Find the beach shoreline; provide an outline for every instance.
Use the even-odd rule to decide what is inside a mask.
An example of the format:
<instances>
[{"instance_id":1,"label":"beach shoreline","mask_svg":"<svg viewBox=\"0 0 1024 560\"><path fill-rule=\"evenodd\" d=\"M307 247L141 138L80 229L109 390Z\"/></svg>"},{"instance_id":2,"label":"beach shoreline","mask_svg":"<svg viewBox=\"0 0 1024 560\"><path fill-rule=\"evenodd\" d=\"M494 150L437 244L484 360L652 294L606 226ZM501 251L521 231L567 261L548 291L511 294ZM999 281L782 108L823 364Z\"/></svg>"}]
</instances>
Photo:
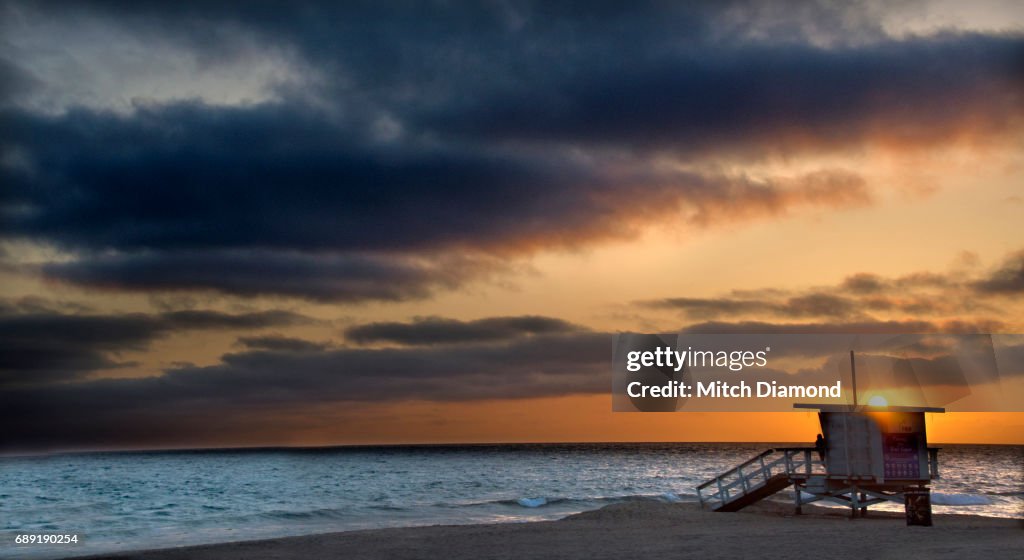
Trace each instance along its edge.
<instances>
[{"instance_id":1,"label":"beach shoreline","mask_svg":"<svg viewBox=\"0 0 1024 560\"><path fill-rule=\"evenodd\" d=\"M118 559L156 560L271 559L280 560L314 558L409 559L444 558L467 560L474 558L520 559L525 558L626 558L668 555L674 558L777 558L809 553L830 558L966 558L983 557L987 560L1024 557L1024 520L992 518L957 514L935 514L933 527L907 527L899 513L871 512L867 518L850 519L846 509L805 506L803 515L794 516L791 505L764 502L737 513L716 513L700 510L697 504L648 501L614 504L554 521L460 525L439 525L350 531L72 557L81 560Z\"/></svg>"}]
</instances>

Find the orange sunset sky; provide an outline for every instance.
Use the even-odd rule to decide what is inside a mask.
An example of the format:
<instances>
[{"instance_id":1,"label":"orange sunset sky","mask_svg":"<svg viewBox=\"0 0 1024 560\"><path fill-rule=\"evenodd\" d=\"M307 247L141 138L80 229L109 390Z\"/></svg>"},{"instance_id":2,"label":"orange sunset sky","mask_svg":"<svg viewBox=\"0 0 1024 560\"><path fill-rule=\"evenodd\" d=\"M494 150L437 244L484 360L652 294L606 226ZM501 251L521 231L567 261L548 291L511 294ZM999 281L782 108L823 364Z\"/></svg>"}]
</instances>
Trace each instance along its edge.
<instances>
[{"instance_id":1,"label":"orange sunset sky","mask_svg":"<svg viewBox=\"0 0 1024 560\"><path fill-rule=\"evenodd\" d=\"M255 5L215 5L202 12L170 5L3 5L0 36L0 291L0 420L7 428L0 451L392 443L612 441L812 441L818 429L814 413L612 413L609 394L613 333L802 328L835 333L1024 333L1024 11L1017 2L822 5L780 2L586 6L579 12L541 3L418 5L402 15L365 5L268 15ZM1024 412L963 412L929 416L931 441L1024 444Z\"/></svg>"}]
</instances>

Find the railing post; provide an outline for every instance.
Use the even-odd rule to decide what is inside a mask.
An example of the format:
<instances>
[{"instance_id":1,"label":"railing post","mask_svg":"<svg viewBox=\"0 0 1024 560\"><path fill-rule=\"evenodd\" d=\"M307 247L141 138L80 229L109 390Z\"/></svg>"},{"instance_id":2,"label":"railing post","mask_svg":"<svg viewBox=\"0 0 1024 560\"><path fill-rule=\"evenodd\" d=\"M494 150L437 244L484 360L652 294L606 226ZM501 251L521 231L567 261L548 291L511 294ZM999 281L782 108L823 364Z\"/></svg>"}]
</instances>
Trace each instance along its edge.
<instances>
[{"instance_id":1,"label":"railing post","mask_svg":"<svg viewBox=\"0 0 1024 560\"><path fill-rule=\"evenodd\" d=\"M811 450L804 450L805 472L808 477L811 475L812 468L811 467Z\"/></svg>"},{"instance_id":2,"label":"railing post","mask_svg":"<svg viewBox=\"0 0 1024 560\"><path fill-rule=\"evenodd\" d=\"M767 472L767 468L765 465L764 458L763 454L759 456L761 468L761 472L764 479L767 484L768 481L771 475Z\"/></svg>"},{"instance_id":3,"label":"railing post","mask_svg":"<svg viewBox=\"0 0 1024 560\"><path fill-rule=\"evenodd\" d=\"M722 485L722 478L718 476L717 481L719 500L722 506L726 503L727 499L727 494L724 489Z\"/></svg>"},{"instance_id":4,"label":"railing post","mask_svg":"<svg viewBox=\"0 0 1024 560\"><path fill-rule=\"evenodd\" d=\"M795 495L794 494L795 504L795 514L799 515L802 514L802 498L800 486L799 482L794 482L794 486L793 484Z\"/></svg>"}]
</instances>

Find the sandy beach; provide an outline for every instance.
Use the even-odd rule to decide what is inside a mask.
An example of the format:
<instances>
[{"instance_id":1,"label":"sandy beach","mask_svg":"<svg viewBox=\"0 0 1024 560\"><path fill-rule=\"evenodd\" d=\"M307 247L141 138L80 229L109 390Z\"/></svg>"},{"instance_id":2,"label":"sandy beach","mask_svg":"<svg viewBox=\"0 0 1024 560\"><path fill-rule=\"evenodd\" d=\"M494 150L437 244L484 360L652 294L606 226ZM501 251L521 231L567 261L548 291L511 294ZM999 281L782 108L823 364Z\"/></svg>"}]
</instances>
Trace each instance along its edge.
<instances>
[{"instance_id":1,"label":"sandy beach","mask_svg":"<svg viewBox=\"0 0 1024 560\"><path fill-rule=\"evenodd\" d=\"M459 526L434 526L356 531L135 552L88 557L149 560L276 559L449 559L596 558L790 558L808 555L819 558L958 558L1024 558L1024 521L960 515L934 515L934 527L907 527L900 515L872 511L867 518L850 520L842 510L807 506L804 515L794 517L790 506L762 503L738 513L701 512L695 504L668 504L651 501L613 504L599 510L581 513L557 521Z\"/></svg>"}]
</instances>

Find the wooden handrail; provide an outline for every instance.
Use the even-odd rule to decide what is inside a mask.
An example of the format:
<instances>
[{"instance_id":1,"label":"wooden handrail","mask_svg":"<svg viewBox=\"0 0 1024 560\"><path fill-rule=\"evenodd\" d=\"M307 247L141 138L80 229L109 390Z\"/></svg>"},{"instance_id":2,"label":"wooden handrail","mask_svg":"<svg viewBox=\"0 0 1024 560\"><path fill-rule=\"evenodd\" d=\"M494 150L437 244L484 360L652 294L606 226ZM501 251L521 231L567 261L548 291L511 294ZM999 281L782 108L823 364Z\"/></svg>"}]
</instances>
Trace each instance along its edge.
<instances>
[{"instance_id":1,"label":"wooden handrail","mask_svg":"<svg viewBox=\"0 0 1024 560\"><path fill-rule=\"evenodd\" d=\"M699 485L697 491L701 505L711 504L716 508L720 508L754 492L768 484L772 478L781 475L786 475L791 483L795 480L808 480L813 477L846 479L848 475L830 475L824 467L824 463L817 459L817 447L781 447L767 450L727 471ZM930 478L939 478L938 469L938 452L940 448L928 447L928 467ZM705 495L706 488L716 485L716 489ZM873 480L873 477L862 477L857 480Z\"/></svg>"},{"instance_id":2,"label":"wooden handrail","mask_svg":"<svg viewBox=\"0 0 1024 560\"><path fill-rule=\"evenodd\" d=\"M781 467L780 472L788 474L803 474L809 476L812 472L815 464L821 464L813 458L814 447L784 447L769 449L725 472L703 483L696 488L701 503L710 502L727 503L760 487L768 482L772 475L772 471ZM706 495L702 492L713 484L718 490ZM779 452L778 456L766 462L765 458ZM725 479L734 475L735 479L727 482ZM735 493L730 491L738 487L739 491Z\"/></svg>"},{"instance_id":3,"label":"wooden handrail","mask_svg":"<svg viewBox=\"0 0 1024 560\"><path fill-rule=\"evenodd\" d=\"M714 483L718 479L725 477L736 472L743 467L758 461L765 456L774 452L774 449L768 449L755 457L725 472L702 484L697 488L704 488Z\"/></svg>"}]
</instances>

